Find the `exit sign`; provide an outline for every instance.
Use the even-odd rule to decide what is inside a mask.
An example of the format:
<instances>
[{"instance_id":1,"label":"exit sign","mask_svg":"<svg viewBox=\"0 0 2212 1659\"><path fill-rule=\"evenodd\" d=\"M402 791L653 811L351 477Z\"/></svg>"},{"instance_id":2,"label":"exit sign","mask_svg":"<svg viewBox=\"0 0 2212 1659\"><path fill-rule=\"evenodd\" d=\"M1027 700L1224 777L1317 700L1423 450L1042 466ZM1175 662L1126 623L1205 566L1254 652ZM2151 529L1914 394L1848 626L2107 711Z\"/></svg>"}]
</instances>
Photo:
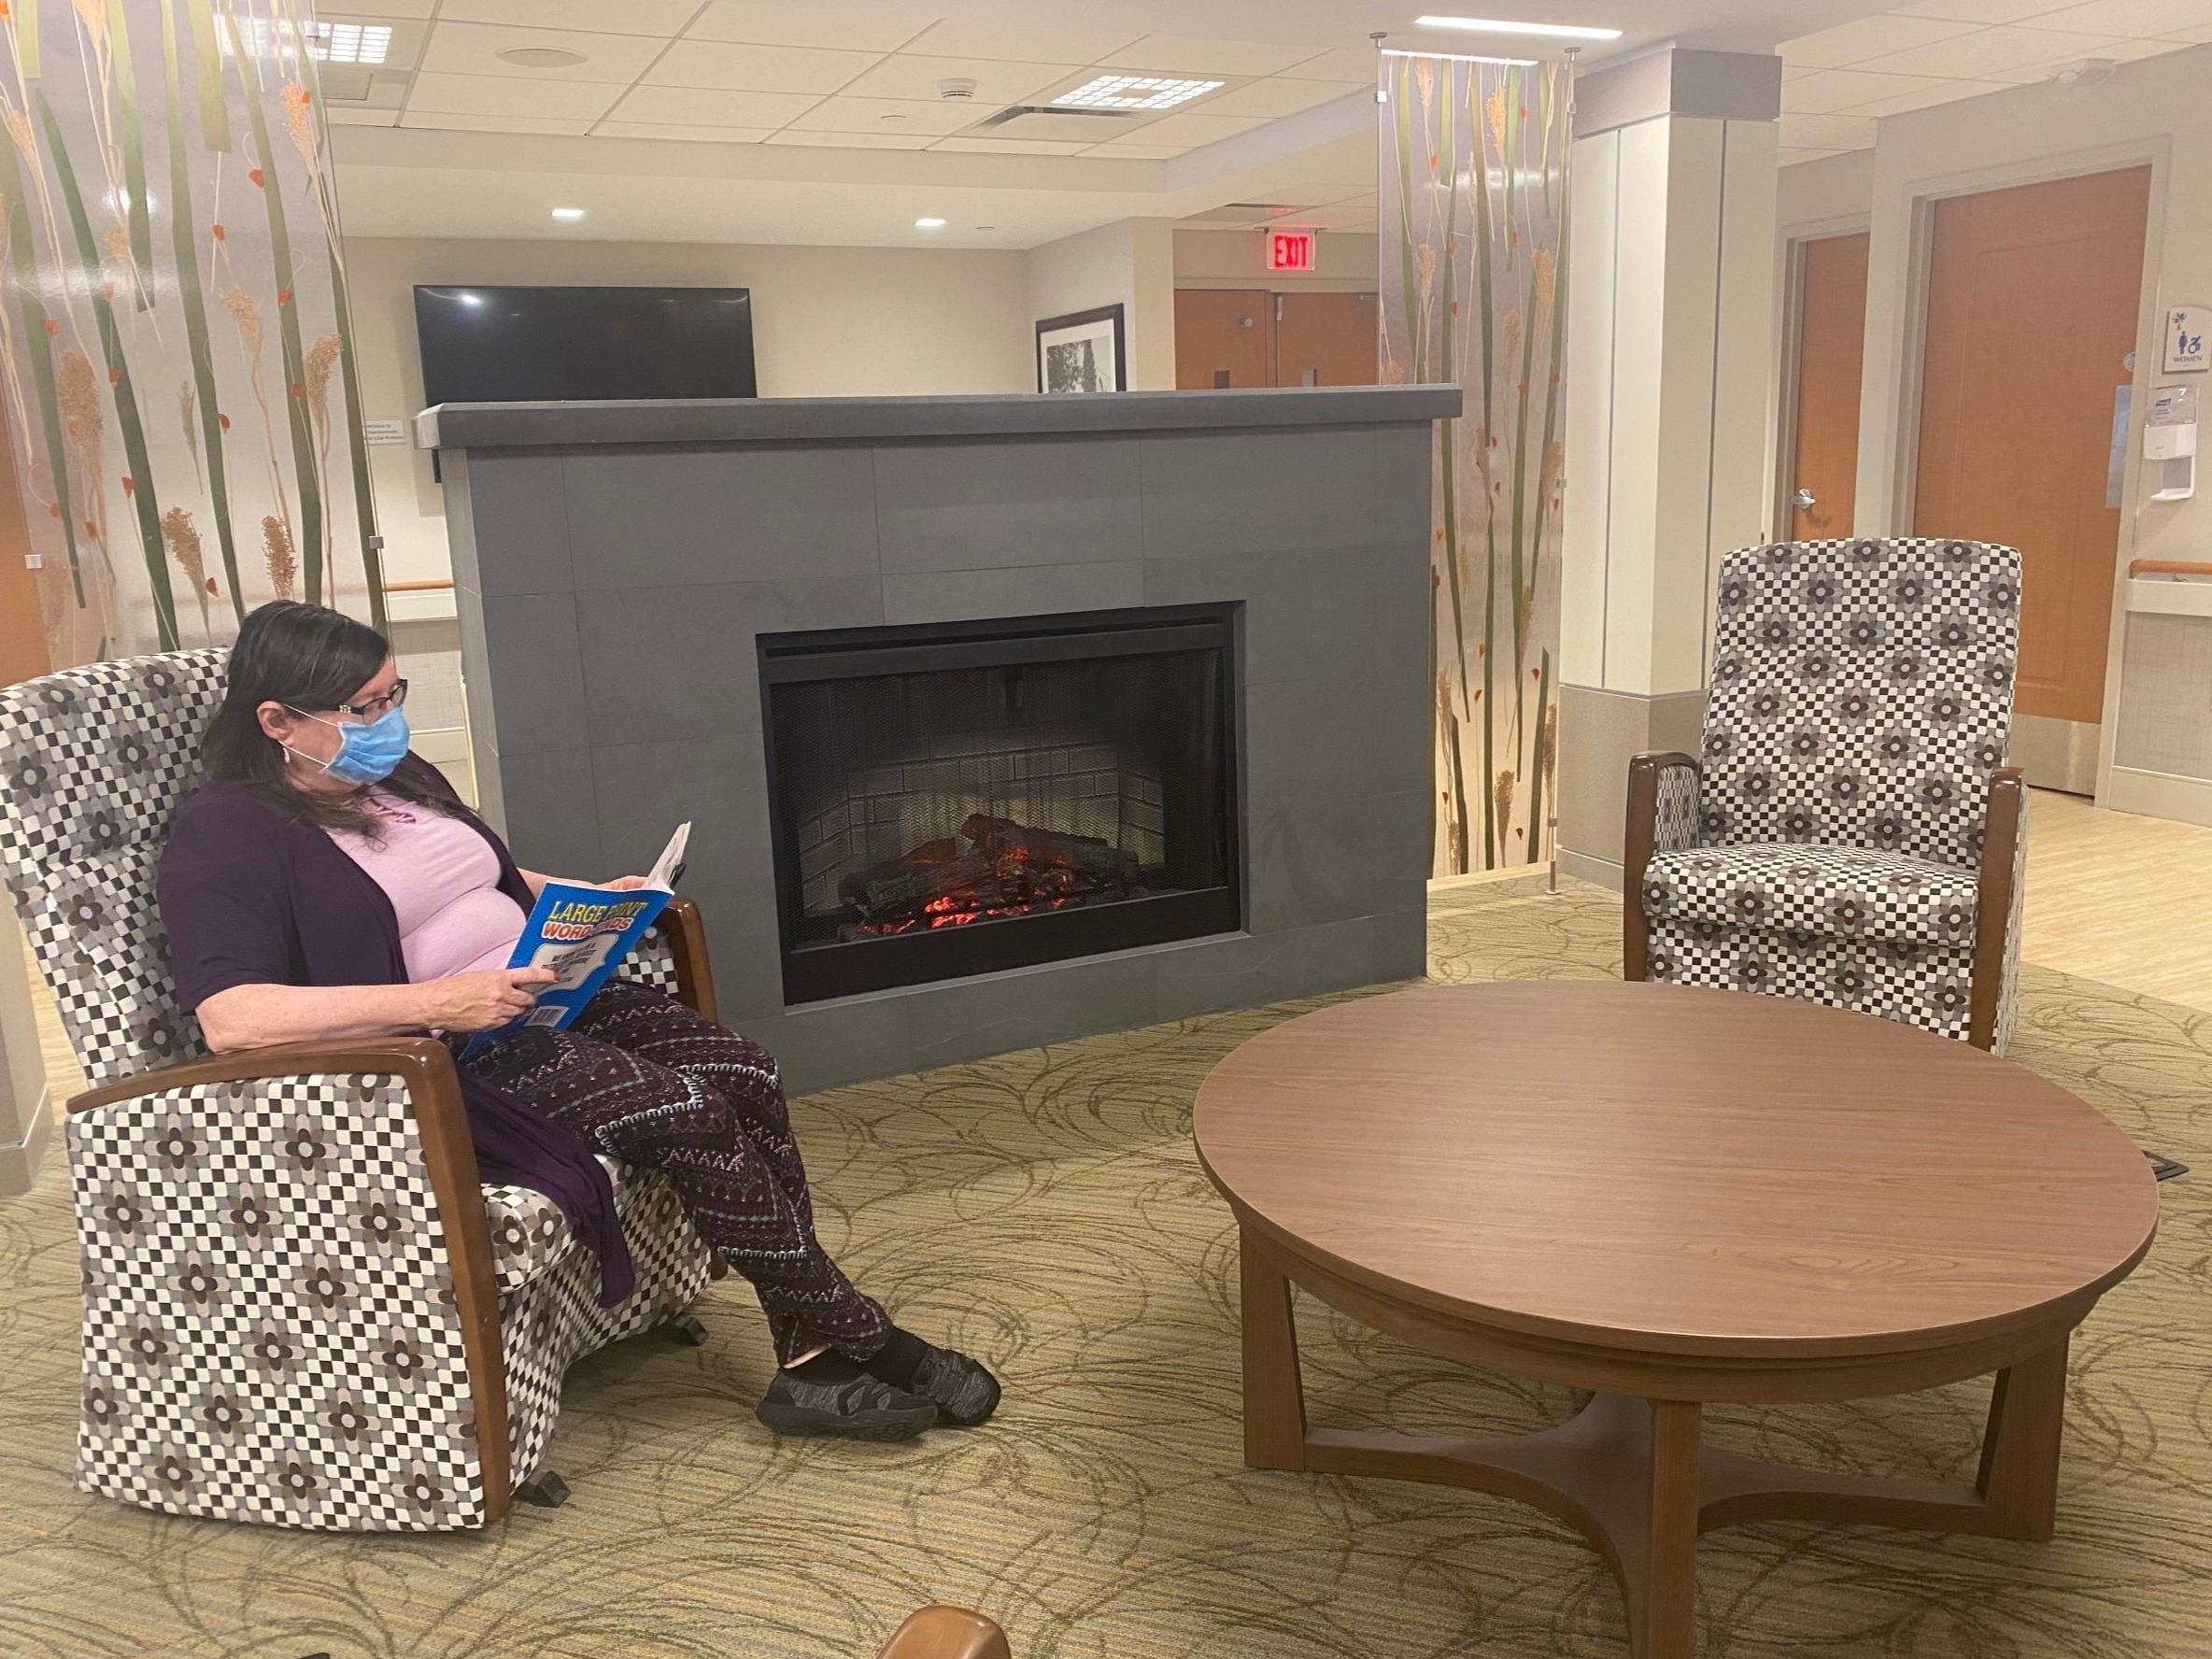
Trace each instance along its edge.
<instances>
[{"instance_id":1,"label":"exit sign","mask_svg":"<svg viewBox=\"0 0 2212 1659\"><path fill-rule=\"evenodd\" d=\"M1316 233L1311 230L1297 231L1266 231L1268 269L1275 271L1311 272L1316 267Z\"/></svg>"}]
</instances>

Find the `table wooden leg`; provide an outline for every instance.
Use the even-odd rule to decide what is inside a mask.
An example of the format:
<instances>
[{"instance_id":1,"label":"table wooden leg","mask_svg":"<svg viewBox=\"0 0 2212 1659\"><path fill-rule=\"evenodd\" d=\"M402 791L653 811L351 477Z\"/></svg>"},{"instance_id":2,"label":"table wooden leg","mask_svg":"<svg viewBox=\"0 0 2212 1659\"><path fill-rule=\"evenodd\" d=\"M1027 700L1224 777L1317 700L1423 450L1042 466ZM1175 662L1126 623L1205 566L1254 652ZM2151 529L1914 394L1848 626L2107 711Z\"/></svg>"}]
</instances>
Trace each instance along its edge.
<instances>
[{"instance_id":1,"label":"table wooden leg","mask_svg":"<svg viewBox=\"0 0 2212 1659\"><path fill-rule=\"evenodd\" d=\"M1694 1402L1658 1400L1650 1403L1649 1452L1641 1528L1615 1541L1628 1609L1633 1659L1690 1659L1695 1644L1695 1557L1701 1494L1701 1406Z\"/></svg>"},{"instance_id":2,"label":"table wooden leg","mask_svg":"<svg viewBox=\"0 0 2212 1659\"><path fill-rule=\"evenodd\" d=\"M1249 1227L1239 1236L1241 1312L1244 1458L1248 1468L1296 1470L1304 1468L1307 1430L1290 1283L1271 1248Z\"/></svg>"},{"instance_id":3,"label":"table wooden leg","mask_svg":"<svg viewBox=\"0 0 2212 1659\"><path fill-rule=\"evenodd\" d=\"M2047 1542L2054 1533L2069 1342L2063 1338L2053 1346L1997 1374L1982 1449L1978 1488L1989 1512L1989 1530L1992 1535Z\"/></svg>"}]
</instances>

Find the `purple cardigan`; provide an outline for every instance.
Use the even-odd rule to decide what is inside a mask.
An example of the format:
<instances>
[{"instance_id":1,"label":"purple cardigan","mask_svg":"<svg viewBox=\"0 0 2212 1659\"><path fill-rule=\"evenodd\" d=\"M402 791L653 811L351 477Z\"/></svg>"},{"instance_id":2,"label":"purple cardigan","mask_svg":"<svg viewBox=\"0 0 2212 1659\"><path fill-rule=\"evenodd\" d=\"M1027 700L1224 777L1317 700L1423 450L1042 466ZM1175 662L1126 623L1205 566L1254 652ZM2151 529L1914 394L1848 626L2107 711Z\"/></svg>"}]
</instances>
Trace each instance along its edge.
<instances>
[{"instance_id":1,"label":"purple cardigan","mask_svg":"<svg viewBox=\"0 0 2212 1659\"><path fill-rule=\"evenodd\" d=\"M241 785L210 782L194 790L177 809L158 870L158 894L179 1002L188 1013L220 991L248 984L335 986L404 983L407 977L395 914L382 888L319 828L286 817ZM582 1139L518 1097L463 1069L460 1072L462 1099L483 1181L528 1187L550 1197L600 1259L603 1304L612 1306L631 1294L635 1280L606 1172ZM456 815L484 836L500 860L500 888L527 911L533 900L503 842L459 801L435 769L410 753L398 774L445 797Z\"/></svg>"}]
</instances>

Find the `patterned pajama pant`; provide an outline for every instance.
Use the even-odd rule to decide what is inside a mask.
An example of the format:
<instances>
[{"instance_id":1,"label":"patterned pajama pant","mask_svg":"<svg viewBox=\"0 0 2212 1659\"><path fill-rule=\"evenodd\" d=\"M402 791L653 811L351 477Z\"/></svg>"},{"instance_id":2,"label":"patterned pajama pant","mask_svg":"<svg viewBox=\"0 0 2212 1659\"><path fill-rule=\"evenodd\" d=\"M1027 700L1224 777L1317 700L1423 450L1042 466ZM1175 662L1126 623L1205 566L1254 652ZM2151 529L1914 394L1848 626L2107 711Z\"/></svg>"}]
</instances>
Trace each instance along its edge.
<instances>
[{"instance_id":1,"label":"patterned pajama pant","mask_svg":"<svg viewBox=\"0 0 2212 1659\"><path fill-rule=\"evenodd\" d=\"M891 1327L884 1309L853 1286L815 1239L806 1177L790 1125L776 1063L767 1051L656 990L617 979L609 981L566 1031L523 1030L498 1042L469 1061L472 1070L532 1103L614 1157L664 1173L701 1235L755 1290L769 1320L778 1359L785 1364L825 1343L852 1359L864 1359L883 1346Z\"/></svg>"}]
</instances>

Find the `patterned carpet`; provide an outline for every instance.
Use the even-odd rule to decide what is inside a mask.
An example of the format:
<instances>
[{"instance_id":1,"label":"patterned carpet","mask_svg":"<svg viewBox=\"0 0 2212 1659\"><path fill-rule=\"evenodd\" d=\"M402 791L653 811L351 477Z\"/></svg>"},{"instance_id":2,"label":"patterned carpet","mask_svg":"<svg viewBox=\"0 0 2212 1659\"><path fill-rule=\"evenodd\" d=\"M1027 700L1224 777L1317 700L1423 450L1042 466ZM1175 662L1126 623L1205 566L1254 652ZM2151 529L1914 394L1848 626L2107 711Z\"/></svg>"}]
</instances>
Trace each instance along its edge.
<instances>
[{"instance_id":1,"label":"patterned carpet","mask_svg":"<svg viewBox=\"0 0 2212 1659\"><path fill-rule=\"evenodd\" d=\"M0 1654L562 1659L823 1659L872 1652L907 1609L939 1598L976 1604L1009 1626L1018 1659L1618 1659L1627 1649L1617 1595L1594 1556L1564 1528L1509 1502L1428 1486L1244 1471L1240 1464L1232 1228L1192 1158L1187 1109L1201 1077L1231 1046L1303 1004L1191 1021L815 1097L797 1109L830 1244L858 1279L918 1327L990 1359L1007 1379L1008 1405L990 1427L894 1448L772 1442L748 1415L770 1365L761 1318L734 1282L709 1293L704 1350L643 1338L573 1371L555 1459L575 1494L560 1511L524 1510L491 1536L346 1538L162 1519L74 1494L67 1482L75 1399L76 1256L57 1180L0 1215ZM2212 1653L2204 1541L2212 1535L2212 1015L2030 969L2017 1056L2101 1106L2138 1140L2194 1162L2199 1172L2165 1186L2163 1233L2150 1258L2078 1335L2059 1536L2049 1546L1777 1524L1712 1535L1700 1552L1708 1659L2137 1659ZM1307 1375L1316 1422L1504 1432L1558 1420L1569 1397L1443 1366L1305 1305ZM1809 1464L1918 1476L1969 1477L1986 1384L1840 1407L1714 1411L1713 1439ZM1519 883L1439 892L1432 918L1433 971L1451 981L1617 972L1617 902L1586 888L1552 900Z\"/></svg>"}]
</instances>

